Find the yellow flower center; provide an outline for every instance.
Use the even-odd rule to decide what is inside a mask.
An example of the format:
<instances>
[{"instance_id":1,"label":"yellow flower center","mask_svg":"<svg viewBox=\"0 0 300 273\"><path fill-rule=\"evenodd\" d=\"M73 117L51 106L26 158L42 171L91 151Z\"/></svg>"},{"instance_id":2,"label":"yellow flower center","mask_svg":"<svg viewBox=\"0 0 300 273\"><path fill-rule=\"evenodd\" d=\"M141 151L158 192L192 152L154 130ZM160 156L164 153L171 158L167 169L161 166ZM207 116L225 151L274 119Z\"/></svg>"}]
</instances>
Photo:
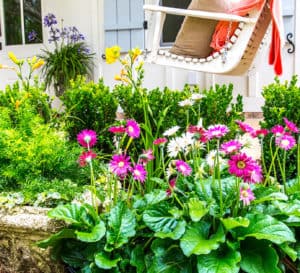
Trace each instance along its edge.
<instances>
[{"instance_id":1,"label":"yellow flower center","mask_svg":"<svg viewBox=\"0 0 300 273\"><path fill-rule=\"evenodd\" d=\"M240 169L244 169L246 166L245 162L243 161L238 161L237 163L237 167Z\"/></svg>"},{"instance_id":2,"label":"yellow flower center","mask_svg":"<svg viewBox=\"0 0 300 273\"><path fill-rule=\"evenodd\" d=\"M249 194L248 193L246 190L243 190L241 193L242 197L247 198Z\"/></svg>"}]
</instances>

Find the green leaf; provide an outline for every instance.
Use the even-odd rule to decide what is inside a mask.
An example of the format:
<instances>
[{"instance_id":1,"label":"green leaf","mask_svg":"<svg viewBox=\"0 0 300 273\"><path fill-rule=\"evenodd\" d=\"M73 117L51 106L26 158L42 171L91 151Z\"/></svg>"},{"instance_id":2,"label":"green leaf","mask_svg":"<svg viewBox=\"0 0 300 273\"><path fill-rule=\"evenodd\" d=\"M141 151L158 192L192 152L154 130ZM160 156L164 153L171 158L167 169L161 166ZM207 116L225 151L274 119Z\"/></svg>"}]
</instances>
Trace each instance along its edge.
<instances>
[{"instance_id":1,"label":"green leaf","mask_svg":"<svg viewBox=\"0 0 300 273\"><path fill-rule=\"evenodd\" d=\"M143 220L148 227L155 232L156 232L156 236L163 238L169 237L173 239L179 239L185 231L185 221L177 219L180 214L177 208L174 209L169 207L167 203L160 203L155 205L154 205L145 210L143 216Z\"/></svg>"},{"instance_id":2,"label":"green leaf","mask_svg":"<svg viewBox=\"0 0 300 273\"><path fill-rule=\"evenodd\" d=\"M56 218L54 219L62 220L70 224L73 224L80 227L88 226L90 227L94 225L94 219L88 214L87 209L83 206L85 205L73 204L67 204L65 205L60 205L53 209L48 212L48 216L51 218Z\"/></svg>"},{"instance_id":3,"label":"green leaf","mask_svg":"<svg viewBox=\"0 0 300 273\"><path fill-rule=\"evenodd\" d=\"M254 237L257 239L265 239L277 244L281 244L285 242L295 242L295 238L293 233L288 226L278 220L274 218L269 215L259 214L250 214L246 217L250 220L250 225L247 227L239 227L235 229L237 236L239 240L243 240L248 237Z\"/></svg>"},{"instance_id":4,"label":"green leaf","mask_svg":"<svg viewBox=\"0 0 300 273\"><path fill-rule=\"evenodd\" d=\"M291 258L293 262L295 262L297 258L297 251L292 248L286 243L285 243L281 245L280 246L281 250L285 253Z\"/></svg>"},{"instance_id":5,"label":"green leaf","mask_svg":"<svg viewBox=\"0 0 300 273\"><path fill-rule=\"evenodd\" d=\"M189 214L192 220L192 221L196 222L200 220L201 218L207 214L209 210L207 206L207 203L196 198L190 198L188 202Z\"/></svg>"},{"instance_id":6,"label":"green leaf","mask_svg":"<svg viewBox=\"0 0 300 273\"><path fill-rule=\"evenodd\" d=\"M112 268L117 266L118 262L122 259L120 258L112 259L105 253L99 253L95 255L95 263L97 266L98 267L104 269L112 269Z\"/></svg>"},{"instance_id":7,"label":"green leaf","mask_svg":"<svg viewBox=\"0 0 300 273\"><path fill-rule=\"evenodd\" d=\"M75 232L73 229L69 229L65 228L66 229L63 229L57 233L52 235L48 238L44 240L37 242L37 245L42 248L47 248L47 247L56 245L60 240L65 239L75 239L76 237Z\"/></svg>"},{"instance_id":8,"label":"green leaf","mask_svg":"<svg viewBox=\"0 0 300 273\"><path fill-rule=\"evenodd\" d=\"M241 267L245 272L250 273L280 273L281 271L277 266L279 260L278 256L276 252L270 245L267 241L259 241L252 239L248 239L242 243L241 250L241 254L242 258L241 263Z\"/></svg>"},{"instance_id":9,"label":"green leaf","mask_svg":"<svg viewBox=\"0 0 300 273\"><path fill-rule=\"evenodd\" d=\"M154 190L154 191L145 195L145 198L147 202L147 205L153 205L158 203L166 199L167 197L166 191L158 190Z\"/></svg>"},{"instance_id":10,"label":"green leaf","mask_svg":"<svg viewBox=\"0 0 300 273\"><path fill-rule=\"evenodd\" d=\"M238 265L241 259L240 253L228 247L225 248L225 249L214 251L207 255L199 255L197 258L197 265L198 273L238 273L240 268L239 265Z\"/></svg>"},{"instance_id":11,"label":"green leaf","mask_svg":"<svg viewBox=\"0 0 300 273\"><path fill-rule=\"evenodd\" d=\"M221 245L219 244L225 242L225 235L221 224L218 229L216 234L214 234L209 237L208 235L209 225L204 222L199 222L197 223L193 223L189 226L188 226L186 231L180 241L180 246L182 250L186 256L190 256L193 254L199 255L203 254L207 254L216 249Z\"/></svg>"},{"instance_id":12,"label":"green leaf","mask_svg":"<svg viewBox=\"0 0 300 273\"><path fill-rule=\"evenodd\" d=\"M108 219L107 238L107 243L105 247L106 251L112 251L113 249L121 247L123 244L127 243L129 238L134 236L135 234L136 221L134 212L130 210L125 202L119 202L115 207L111 209Z\"/></svg>"},{"instance_id":13,"label":"green leaf","mask_svg":"<svg viewBox=\"0 0 300 273\"><path fill-rule=\"evenodd\" d=\"M191 262L191 260L184 256L181 250L177 244L175 244L173 240L167 239L157 239L152 242L151 249L155 255L151 259L149 268L147 268L147 273L175 273L173 272L180 273L193 273Z\"/></svg>"},{"instance_id":14,"label":"green leaf","mask_svg":"<svg viewBox=\"0 0 300 273\"><path fill-rule=\"evenodd\" d=\"M300 217L300 200L291 200L293 201L285 202L275 202L274 205L277 208L283 213L286 215L297 216L295 217Z\"/></svg>"},{"instance_id":15,"label":"green leaf","mask_svg":"<svg viewBox=\"0 0 300 273\"><path fill-rule=\"evenodd\" d=\"M229 217L224 219L222 218L220 219L224 226L226 230L235 229L233 228L240 227L248 227L250 222L249 219L242 217L234 217L236 218Z\"/></svg>"},{"instance_id":16,"label":"green leaf","mask_svg":"<svg viewBox=\"0 0 300 273\"><path fill-rule=\"evenodd\" d=\"M100 222L100 223L96 225L92 228L91 232L86 232L76 231L77 239L84 242L96 242L100 240L105 234L106 230L105 225L103 221Z\"/></svg>"},{"instance_id":17,"label":"green leaf","mask_svg":"<svg viewBox=\"0 0 300 273\"><path fill-rule=\"evenodd\" d=\"M137 273L143 273L145 270L146 264L145 266L144 255L144 250L142 246L140 245L138 245L132 250L130 260L130 264L136 267Z\"/></svg>"}]
</instances>

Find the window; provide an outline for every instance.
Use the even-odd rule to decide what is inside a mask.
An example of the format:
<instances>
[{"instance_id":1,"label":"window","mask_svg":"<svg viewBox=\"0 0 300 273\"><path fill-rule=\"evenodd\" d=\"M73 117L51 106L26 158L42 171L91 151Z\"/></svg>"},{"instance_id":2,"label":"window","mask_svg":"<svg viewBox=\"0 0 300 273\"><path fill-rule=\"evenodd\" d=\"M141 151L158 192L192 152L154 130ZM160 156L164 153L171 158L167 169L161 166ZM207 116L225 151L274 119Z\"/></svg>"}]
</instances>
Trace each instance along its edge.
<instances>
[{"instance_id":1,"label":"window","mask_svg":"<svg viewBox=\"0 0 300 273\"><path fill-rule=\"evenodd\" d=\"M6 45L18 45L23 44L42 43L42 27L41 4L41 0L3 0L4 18L4 23L5 29L4 33L5 37ZM29 40L29 33L33 33L40 39Z\"/></svg>"},{"instance_id":2,"label":"window","mask_svg":"<svg viewBox=\"0 0 300 273\"><path fill-rule=\"evenodd\" d=\"M169 44L174 42L176 37L184 18L183 16L179 16L171 15L167 14L163 30L162 38L162 42L164 45ZM189 0L161 0L161 5L170 7L186 9L191 1Z\"/></svg>"}]
</instances>

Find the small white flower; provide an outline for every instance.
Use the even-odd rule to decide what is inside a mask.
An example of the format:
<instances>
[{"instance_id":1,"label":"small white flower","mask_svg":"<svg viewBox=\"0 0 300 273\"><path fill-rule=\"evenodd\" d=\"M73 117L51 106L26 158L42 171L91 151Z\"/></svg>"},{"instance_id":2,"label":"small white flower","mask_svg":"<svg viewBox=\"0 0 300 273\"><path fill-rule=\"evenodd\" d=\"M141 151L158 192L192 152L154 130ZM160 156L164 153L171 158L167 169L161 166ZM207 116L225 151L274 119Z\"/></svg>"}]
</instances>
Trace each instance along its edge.
<instances>
[{"instance_id":1,"label":"small white flower","mask_svg":"<svg viewBox=\"0 0 300 273\"><path fill-rule=\"evenodd\" d=\"M195 101L201 100L204 96L203 94L195 93L194 92L191 96L191 99Z\"/></svg>"},{"instance_id":2,"label":"small white flower","mask_svg":"<svg viewBox=\"0 0 300 273\"><path fill-rule=\"evenodd\" d=\"M170 140L167 146L167 149L169 157L177 157L178 153L183 150L182 149L182 148L179 141L178 142L178 138L173 138L175 139Z\"/></svg>"},{"instance_id":3,"label":"small white flower","mask_svg":"<svg viewBox=\"0 0 300 273\"><path fill-rule=\"evenodd\" d=\"M207 165L212 168L217 164L217 157L216 159L217 154L217 150L212 150L207 154L206 159ZM224 167L226 162L220 155L219 153L219 157L218 161L219 159L220 168Z\"/></svg>"},{"instance_id":4,"label":"small white flower","mask_svg":"<svg viewBox=\"0 0 300 273\"><path fill-rule=\"evenodd\" d=\"M191 106L195 103L190 99L186 99L186 100L181 101L177 104L181 107L186 107Z\"/></svg>"},{"instance_id":5,"label":"small white flower","mask_svg":"<svg viewBox=\"0 0 300 273\"><path fill-rule=\"evenodd\" d=\"M189 150L190 146L192 146L194 143L193 134L192 134L188 132L182 135L182 136L177 138L177 142L178 142L182 150L182 151L187 152Z\"/></svg>"},{"instance_id":6,"label":"small white flower","mask_svg":"<svg viewBox=\"0 0 300 273\"><path fill-rule=\"evenodd\" d=\"M170 128L163 133L163 136L171 136L175 134L180 128L179 126L174 126Z\"/></svg>"},{"instance_id":7,"label":"small white flower","mask_svg":"<svg viewBox=\"0 0 300 273\"><path fill-rule=\"evenodd\" d=\"M251 157L255 160L260 160L261 158L261 148L260 143L258 138L254 138L249 135L251 134L244 134L238 139L241 143L243 147L241 150L241 152L245 153L246 155Z\"/></svg>"}]
</instances>

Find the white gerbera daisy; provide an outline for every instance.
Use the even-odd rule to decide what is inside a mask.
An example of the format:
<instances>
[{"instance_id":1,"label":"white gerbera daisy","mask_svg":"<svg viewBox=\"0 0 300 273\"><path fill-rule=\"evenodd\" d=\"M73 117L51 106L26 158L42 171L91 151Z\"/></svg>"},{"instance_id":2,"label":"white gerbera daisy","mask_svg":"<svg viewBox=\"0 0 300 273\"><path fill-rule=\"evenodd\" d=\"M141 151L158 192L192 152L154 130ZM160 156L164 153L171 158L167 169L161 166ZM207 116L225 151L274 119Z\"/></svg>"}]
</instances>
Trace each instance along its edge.
<instances>
[{"instance_id":1,"label":"white gerbera daisy","mask_svg":"<svg viewBox=\"0 0 300 273\"><path fill-rule=\"evenodd\" d=\"M217 150L212 150L207 154L206 158L206 162L209 167L213 168L217 162ZM224 166L225 166L226 162L220 155L219 153L219 162L221 170Z\"/></svg>"},{"instance_id":2,"label":"white gerbera daisy","mask_svg":"<svg viewBox=\"0 0 300 273\"><path fill-rule=\"evenodd\" d=\"M190 99L186 99L186 100L181 101L177 104L181 107L185 107L192 106L194 103L194 101Z\"/></svg>"},{"instance_id":3,"label":"white gerbera daisy","mask_svg":"<svg viewBox=\"0 0 300 273\"><path fill-rule=\"evenodd\" d=\"M163 136L171 136L175 134L180 128L179 126L174 126L170 128L163 133Z\"/></svg>"},{"instance_id":4,"label":"white gerbera daisy","mask_svg":"<svg viewBox=\"0 0 300 273\"><path fill-rule=\"evenodd\" d=\"M167 146L167 150L169 157L175 157L173 158L177 157L178 153L182 151L182 148L180 144L180 141L178 141L178 138L175 138L170 140Z\"/></svg>"},{"instance_id":5,"label":"white gerbera daisy","mask_svg":"<svg viewBox=\"0 0 300 273\"><path fill-rule=\"evenodd\" d=\"M191 99L195 101L201 100L204 96L203 94L195 93L194 92L191 96Z\"/></svg>"}]
</instances>

